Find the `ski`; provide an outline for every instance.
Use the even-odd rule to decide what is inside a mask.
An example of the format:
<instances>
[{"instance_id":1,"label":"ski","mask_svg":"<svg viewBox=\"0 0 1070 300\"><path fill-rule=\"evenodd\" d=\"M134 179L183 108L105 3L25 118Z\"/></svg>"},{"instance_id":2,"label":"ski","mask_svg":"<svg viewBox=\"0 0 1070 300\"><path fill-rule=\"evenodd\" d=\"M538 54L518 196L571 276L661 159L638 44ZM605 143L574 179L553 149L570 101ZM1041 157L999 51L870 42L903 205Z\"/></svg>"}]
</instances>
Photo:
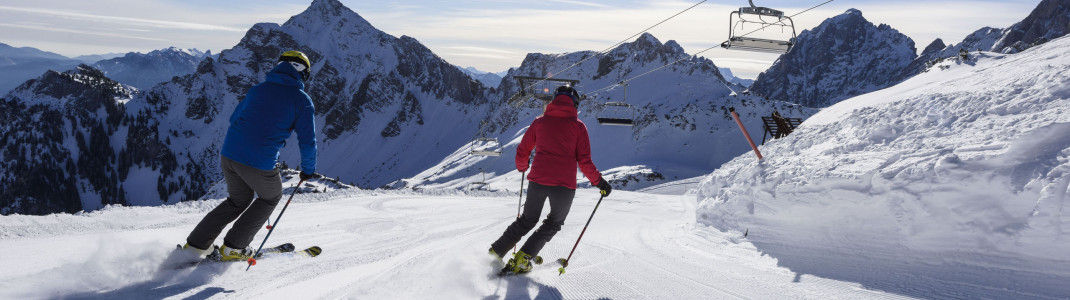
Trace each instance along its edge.
<instances>
[{"instance_id":1,"label":"ski","mask_svg":"<svg viewBox=\"0 0 1070 300\"><path fill-rule=\"evenodd\" d=\"M309 257L315 257L321 254L323 249L317 246L314 246L300 251L295 252L300 256Z\"/></svg>"},{"instance_id":2,"label":"ski","mask_svg":"<svg viewBox=\"0 0 1070 300\"><path fill-rule=\"evenodd\" d=\"M212 263L241 262L245 262L245 260L226 261L222 261L219 253L218 246L213 245L212 249L207 256L202 259L180 263L172 267L171 269L183 269L197 266L201 264ZM272 247L263 249L260 254L255 257L258 259L269 256L291 253L295 252L296 248L292 243L286 243ZM299 251L302 256L311 257L317 256L321 251L319 247L312 247L307 249ZM180 245L178 251L184 251ZM315 251L314 255L310 254Z\"/></svg>"}]
</instances>

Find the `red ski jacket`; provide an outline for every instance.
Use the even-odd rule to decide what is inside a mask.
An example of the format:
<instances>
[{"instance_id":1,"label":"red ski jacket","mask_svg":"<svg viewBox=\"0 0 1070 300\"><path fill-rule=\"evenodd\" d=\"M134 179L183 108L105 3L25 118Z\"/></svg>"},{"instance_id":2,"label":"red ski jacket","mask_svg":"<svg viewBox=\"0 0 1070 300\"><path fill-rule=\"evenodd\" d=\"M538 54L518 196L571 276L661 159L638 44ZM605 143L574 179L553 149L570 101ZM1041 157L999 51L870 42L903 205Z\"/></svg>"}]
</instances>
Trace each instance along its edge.
<instances>
[{"instance_id":1,"label":"red ski jacket","mask_svg":"<svg viewBox=\"0 0 1070 300\"><path fill-rule=\"evenodd\" d=\"M535 157L531 167L531 172L527 177L530 181L549 186L560 186L576 189L576 169L578 164L579 168L592 185L598 185L601 175L592 161L590 143L587 129L584 123L578 119L577 111L570 96L566 95L558 95L547 106L543 116L537 118L531 123L518 147L515 159L517 170L522 172L527 170L531 151L535 149Z\"/></svg>"}]
</instances>

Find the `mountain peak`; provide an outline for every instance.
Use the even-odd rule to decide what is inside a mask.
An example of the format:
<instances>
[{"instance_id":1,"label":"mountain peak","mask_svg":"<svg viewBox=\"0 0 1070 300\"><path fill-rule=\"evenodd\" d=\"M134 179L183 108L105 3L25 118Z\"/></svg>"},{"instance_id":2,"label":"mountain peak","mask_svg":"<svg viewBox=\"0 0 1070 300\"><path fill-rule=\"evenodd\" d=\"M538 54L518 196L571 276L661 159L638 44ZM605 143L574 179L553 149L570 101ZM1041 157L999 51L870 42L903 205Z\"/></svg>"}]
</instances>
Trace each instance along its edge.
<instances>
[{"instance_id":1,"label":"mountain peak","mask_svg":"<svg viewBox=\"0 0 1070 300\"><path fill-rule=\"evenodd\" d=\"M751 90L770 99L786 100L811 107L825 107L844 99L869 92L895 83L895 75L917 57L914 41L886 24L876 25L866 20L858 9L849 9L845 13L826 20L819 25L798 35L796 44L791 52L783 55L765 72L758 76ZM808 74L805 79L793 74ZM852 80L841 80L848 77Z\"/></svg>"},{"instance_id":2,"label":"mountain peak","mask_svg":"<svg viewBox=\"0 0 1070 300\"><path fill-rule=\"evenodd\" d=\"M922 52L922 56L926 56L928 54L935 53L940 51L947 47L947 46L942 39L938 38L937 38L926 47Z\"/></svg>"},{"instance_id":3,"label":"mountain peak","mask_svg":"<svg viewBox=\"0 0 1070 300\"><path fill-rule=\"evenodd\" d=\"M324 29L336 31L341 27L356 28L356 30L364 31L368 28L375 28L370 23L354 11L347 7L338 0L313 0L310 6L304 11L290 18L282 27L298 27L303 28L309 32L306 33L323 33Z\"/></svg>"},{"instance_id":4,"label":"mountain peak","mask_svg":"<svg viewBox=\"0 0 1070 300\"><path fill-rule=\"evenodd\" d=\"M645 32L635 41L638 42L642 42L649 43L657 45L659 45L662 43L655 36L647 32Z\"/></svg>"},{"instance_id":5,"label":"mountain peak","mask_svg":"<svg viewBox=\"0 0 1070 300\"><path fill-rule=\"evenodd\" d=\"M308 10L314 10L326 12L330 12L339 13L343 11L350 10L342 4L339 0L313 0Z\"/></svg>"}]
</instances>

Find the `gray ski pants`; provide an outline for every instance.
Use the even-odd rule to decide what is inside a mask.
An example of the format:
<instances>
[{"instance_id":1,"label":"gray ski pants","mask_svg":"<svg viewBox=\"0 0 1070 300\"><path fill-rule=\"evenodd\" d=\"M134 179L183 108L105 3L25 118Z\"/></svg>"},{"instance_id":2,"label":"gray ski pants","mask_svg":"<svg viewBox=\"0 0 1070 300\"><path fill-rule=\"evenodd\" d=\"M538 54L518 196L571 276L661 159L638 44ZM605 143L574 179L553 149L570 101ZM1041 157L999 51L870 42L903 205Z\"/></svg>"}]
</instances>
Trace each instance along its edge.
<instances>
[{"instance_id":1,"label":"gray ski pants","mask_svg":"<svg viewBox=\"0 0 1070 300\"><path fill-rule=\"evenodd\" d=\"M575 189L559 186L549 186L529 181L528 192L522 215L508 227L500 238L492 244L492 248L498 255L502 256L534 228L538 221L547 198L550 204L550 211L543 223L527 240L521 248L524 253L534 256L538 254L546 243L560 230L568 214L575 195Z\"/></svg>"},{"instance_id":2,"label":"gray ski pants","mask_svg":"<svg viewBox=\"0 0 1070 300\"><path fill-rule=\"evenodd\" d=\"M201 249L209 249L222 230L230 223L234 222L233 227L229 230L224 238L224 244L229 248L242 249L248 247L254 236L268 218L282 196L282 184L279 170L262 170L236 162L226 157L221 157L221 166L228 189L229 197L204 217L187 238L187 243L191 246ZM254 202L254 193L260 197Z\"/></svg>"}]
</instances>

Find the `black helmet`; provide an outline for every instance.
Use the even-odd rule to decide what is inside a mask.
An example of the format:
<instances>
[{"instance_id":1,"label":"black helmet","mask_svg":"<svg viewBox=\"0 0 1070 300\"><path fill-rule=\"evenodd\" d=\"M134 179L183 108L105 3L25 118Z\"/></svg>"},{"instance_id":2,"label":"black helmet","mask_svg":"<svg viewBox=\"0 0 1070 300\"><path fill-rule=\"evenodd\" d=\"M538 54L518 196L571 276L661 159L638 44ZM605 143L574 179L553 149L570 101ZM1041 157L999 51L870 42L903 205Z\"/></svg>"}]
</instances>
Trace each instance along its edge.
<instances>
[{"instance_id":1,"label":"black helmet","mask_svg":"<svg viewBox=\"0 0 1070 300\"><path fill-rule=\"evenodd\" d=\"M578 108L580 99L579 93L575 89L568 85L564 85L557 88L556 90L555 97L558 95L568 95L573 101L575 107Z\"/></svg>"}]
</instances>

